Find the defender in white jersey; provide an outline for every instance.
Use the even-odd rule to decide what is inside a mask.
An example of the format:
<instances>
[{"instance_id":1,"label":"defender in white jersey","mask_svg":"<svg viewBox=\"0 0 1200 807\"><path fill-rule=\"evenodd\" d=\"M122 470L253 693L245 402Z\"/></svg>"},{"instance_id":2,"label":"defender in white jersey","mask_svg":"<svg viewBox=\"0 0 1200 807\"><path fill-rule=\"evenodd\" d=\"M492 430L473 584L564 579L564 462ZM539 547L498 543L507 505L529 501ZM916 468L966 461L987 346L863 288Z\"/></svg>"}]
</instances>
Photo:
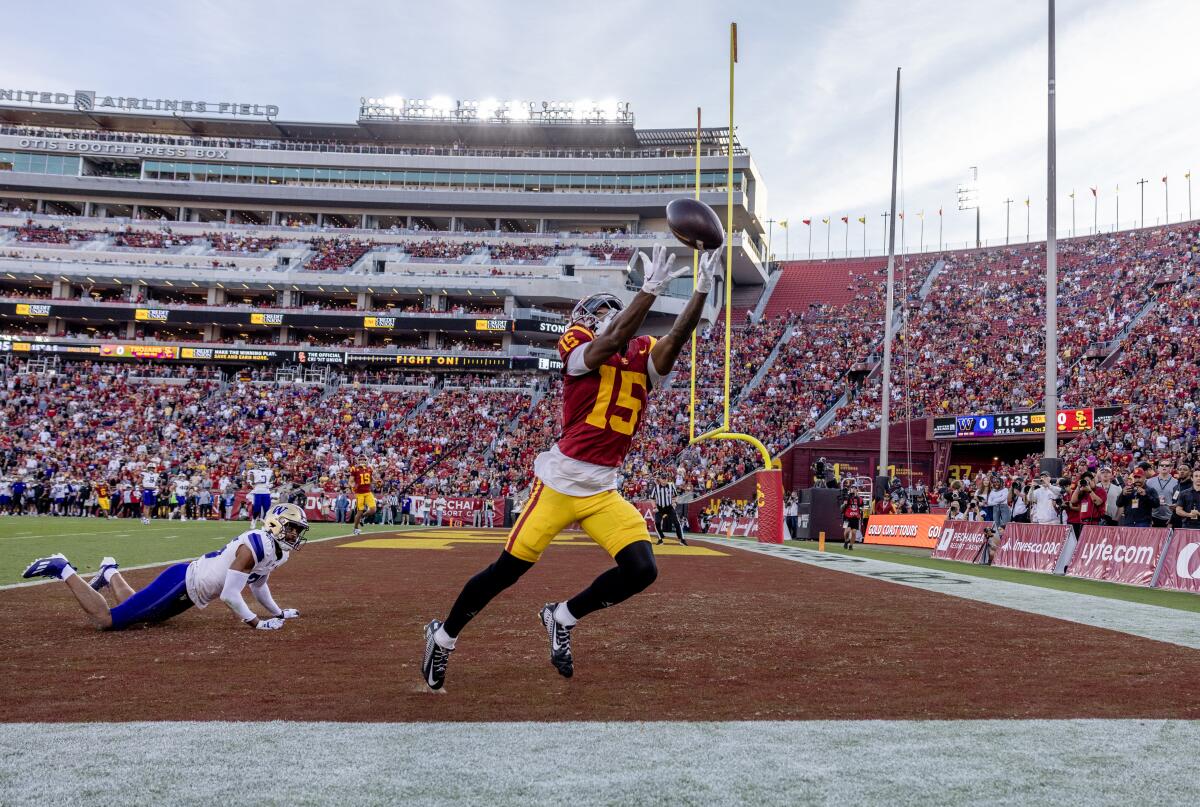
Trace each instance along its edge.
<instances>
[{"instance_id":1,"label":"defender in white jersey","mask_svg":"<svg viewBox=\"0 0 1200 807\"><path fill-rule=\"evenodd\" d=\"M263 517L271 506L271 486L273 474L265 459L261 459L256 462L256 467L250 470L248 476L251 487L251 512L250 527L254 528L258 518Z\"/></svg>"},{"instance_id":2,"label":"defender in white jersey","mask_svg":"<svg viewBox=\"0 0 1200 807\"><path fill-rule=\"evenodd\" d=\"M304 534L310 526L303 510L294 504L279 504L265 515L263 529L244 532L220 549L188 563L171 565L145 588L137 592L123 579L113 558L103 558L98 575L89 583L82 580L65 556L59 554L34 561L25 571L22 577L57 577L65 582L93 623L102 630L120 630L138 624L162 622L192 607L204 608L218 597L247 625L258 630L275 630L284 626L284 620L300 616L298 610L280 608L273 599L268 584L269 576L305 543ZM247 585L258 602L271 616L261 619L246 605L242 592ZM118 602L111 610L102 591L109 587Z\"/></svg>"},{"instance_id":3,"label":"defender in white jersey","mask_svg":"<svg viewBox=\"0 0 1200 807\"><path fill-rule=\"evenodd\" d=\"M152 460L150 465L141 473L142 505L142 516L141 520L143 524L149 524L152 513L157 504L157 492L161 475L155 470L158 466L158 460Z\"/></svg>"}]
</instances>

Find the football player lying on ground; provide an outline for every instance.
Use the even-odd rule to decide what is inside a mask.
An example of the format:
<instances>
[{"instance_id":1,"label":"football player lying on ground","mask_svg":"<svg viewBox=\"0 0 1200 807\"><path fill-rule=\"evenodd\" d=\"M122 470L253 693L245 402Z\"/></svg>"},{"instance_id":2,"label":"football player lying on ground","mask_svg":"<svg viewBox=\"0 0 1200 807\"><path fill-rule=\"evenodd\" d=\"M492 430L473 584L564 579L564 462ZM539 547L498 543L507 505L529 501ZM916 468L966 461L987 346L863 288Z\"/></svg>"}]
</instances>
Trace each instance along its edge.
<instances>
[{"instance_id":1,"label":"football player lying on ground","mask_svg":"<svg viewBox=\"0 0 1200 807\"><path fill-rule=\"evenodd\" d=\"M646 276L641 290L626 309L613 294L595 294L575 304L570 325L557 345L564 364L562 432L556 444L536 457L531 495L498 560L466 582L444 623L435 619L426 626L422 673L426 684L435 691L443 686L448 659L464 626L502 591L512 585L535 564L554 537L575 521L615 559L617 565L599 576L588 588L569 600L545 605L538 616L549 637L551 662L565 678L574 675L570 636L577 621L594 611L615 605L644 590L658 577L647 525L639 511L616 491L618 471L630 449L650 392L670 373L681 350L697 326L720 259L719 250L702 256L693 294L665 337L635 336L658 295L675 279L691 272L690 267L671 271L674 258L658 245L651 258L639 253Z\"/></svg>"},{"instance_id":2,"label":"football player lying on ground","mask_svg":"<svg viewBox=\"0 0 1200 807\"><path fill-rule=\"evenodd\" d=\"M303 545L309 524L303 510L293 503L272 506L265 517L263 531L246 531L222 548L190 562L171 565L145 588L136 592L123 578L114 559L107 557L102 560L100 571L90 583L85 582L62 554L36 560L23 572L23 577L57 577L65 582L93 623L102 630L121 630L137 624L163 622L194 606L202 608L218 596L246 625L259 630L276 630L284 626L284 620L300 616L298 610L280 608L275 602L268 587L268 576ZM243 599L242 590L248 584L258 603L272 615L261 619L251 611ZM106 588L111 590L118 604L111 609L102 591Z\"/></svg>"}]
</instances>

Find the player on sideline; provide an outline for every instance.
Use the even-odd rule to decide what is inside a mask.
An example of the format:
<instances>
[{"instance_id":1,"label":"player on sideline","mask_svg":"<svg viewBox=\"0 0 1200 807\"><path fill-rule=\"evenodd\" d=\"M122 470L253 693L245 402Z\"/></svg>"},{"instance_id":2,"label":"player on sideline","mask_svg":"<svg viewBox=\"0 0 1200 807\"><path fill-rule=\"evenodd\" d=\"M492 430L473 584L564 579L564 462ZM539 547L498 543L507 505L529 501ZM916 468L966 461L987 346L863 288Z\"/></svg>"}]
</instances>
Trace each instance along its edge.
<instances>
[{"instance_id":1,"label":"player on sideline","mask_svg":"<svg viewBox=\"0 0 1200 807\"><path fill-rule=\"evenodd\" d=\"M665 337L635 336L658 295L675 279L691 272L690 267L671 271L674 260L661 245L654 248L652 259L640 252L645 278L643 286L627 308L612 294L596 294L578 302L572 312L571 325L557 343L564 365L562 432L556 444L536 457L531 495L498 560L467 581L444 622L435 619L426 626L422 673L425 684L435 691L443 687L447 663L461 631L490 601L532 567L556 535L577 520L585 532L614 558L617 565L599 576L589 587L569 600L543 605L538 618L549 637L551 663L564 678L574 675L570 637L577 620L597 610L615 605L644 590L658 577L646 522L636 508L617 493L617 476L637 431L649 392L670 373L681 350L698 323L720 259L719 249L702 256L693 295Z\"/></svg>"},{"instance_id":2,"label":"player on sideline","mask_svg":"<svg viewBox=\"0 0 1200 807\"><path fill-rule=\"evenodd\" d=\"M354 463L349 470L352 482L356 505L353 535L361 534L361 523L374 517L377 509L377 503L372 491L373 473L364 456L360 455L354 458Z\"/></svg>"},{"instance_id":3,"label":"player on sideline","mask_svg":"<svg viewBox=\"0 0 1200 807\"><path fill-rule=\"evenodd\" d=\"M248 474L249 483L251 487L251 509L250 528L254 529L259 518L264 518L271 505L271 485L273 473L266 459L260 457L255 463L255 467L250 470Z\"/></svg>"},{"instance_id":4,"label":"player on sideline","mask_svg":"<svg viewBox=\"0 0 1200 807\"><path fill-rule=\"evenodd\" d=\"M137 624L163 622L194 606L203 608L218 597L250 627L260 630L275 630L282 627L285 620L300 616L297 610L280 608L273 599L268 586L269 575L305 543L304 534L310 526L302 509L292 503L274 506L265 517L263 531L247 531L228 543L223 549L209 553L189 563L177 563L167 568L146 587L136 592L123 578L113 557L103 558L99 572L90 584L81 578L65 556L58 554L36 560L25 569L23 578L57 577L66 583L91 621L101 630L121 630ZM256 601L273 616L261 619L251 611L243 599L242 590L248 583ZM110 586L118 604L111 609L101 590Z\"/></svg>"},{"instance_id":5,"label":"player on sideline","mask_svg":"<svg viewBox=\"0 0 1200 807\"><path fill-rule=\"evenodd\" d=\"M157 504L157 492L159 484L160 476L156 469L160 466L158 459L151 459L147 468L141 472L142 498L142 514L141 523L150 524L151 516Z\"/></svg>"}]
</instances>

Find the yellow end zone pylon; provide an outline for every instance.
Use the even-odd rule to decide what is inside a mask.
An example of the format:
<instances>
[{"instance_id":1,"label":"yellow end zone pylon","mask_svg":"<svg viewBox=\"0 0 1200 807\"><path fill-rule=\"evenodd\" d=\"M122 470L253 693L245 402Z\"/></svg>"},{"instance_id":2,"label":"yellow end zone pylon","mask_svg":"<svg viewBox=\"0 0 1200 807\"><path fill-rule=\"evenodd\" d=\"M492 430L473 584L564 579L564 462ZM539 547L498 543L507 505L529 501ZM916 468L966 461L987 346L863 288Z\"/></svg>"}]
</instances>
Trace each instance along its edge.
<instances>
[{"instance_id":1,"label":"yellow end zone pylon","mask_svg":"<svg viewBox=\"0 0 1200 807\"><path fill-rule=\"evenodd\" d=\"M737 25L734 21L730 27L729 70L729 118L727 156L727 187L724 294L725 325L723 403L722 425L701 434L696 434L697 337L693 330L691 346L689 420L689 445L708 439L737 440L751 444L760 454L765 470L773 469L771 454L762 442L752 435L730 431L730 410L732 319L732 252L734 165L734 73L737 60ZM698 107L695 147L695 186L694 197L699 201L701 186L701 111ZM698 253L693 254L693 279L694 285L698 274Z\"/></svg>"}]
</instances>

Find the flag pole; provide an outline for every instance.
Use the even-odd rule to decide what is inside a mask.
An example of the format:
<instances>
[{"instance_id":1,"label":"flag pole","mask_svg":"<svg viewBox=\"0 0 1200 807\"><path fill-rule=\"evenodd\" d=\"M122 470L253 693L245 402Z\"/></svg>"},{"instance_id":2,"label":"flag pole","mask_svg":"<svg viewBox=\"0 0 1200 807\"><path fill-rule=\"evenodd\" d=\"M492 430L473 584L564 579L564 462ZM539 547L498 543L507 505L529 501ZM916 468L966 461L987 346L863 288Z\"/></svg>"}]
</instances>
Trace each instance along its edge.
<instances>
[{"instance_id":1,"label":"flag pole","mask_svg":"<svg viewBox=\"0 0 1200 807\"><path fill-rule=\"evenodd\" d=\"M695 416L696 402L697 360L697 336L696 329L692 329L691 338L690 375L689 419L689 440L694 442L696 434L696 420ZM695 200L700 200L701 178L701 155L702 117L701 107L697 107L697 119L695 141L695 159L694 196ZM698 280L698 264L699 252L693 250L693 288Z\"/></svg>"},{"instance_id":2,"label":"flag pole","mask_svg":"<svg viewBox=\"0 0 1200 807\"><path fill-rule=\"evenodd\" d=\"M723 431L728 431L730 426L730 410L732 326L732 266L734 153L734 119L735 65L737 61L737 22L731 22L730 27L729 60L729 120L728 143L726 229L725 248L725 350L723 396Z\"/></svg>"},{"instance_id":3,"label":"flag pole","mask_svg":"<svg viewBox=\"0 0 1200 807\"><path fill-rule=\"evenodd\" d=\"M1057 256L1056 229L1056 90L1055 67L1055 0L1048 0L1049 21L1048 34L1048 88L1047 214L1046 269L1045 306L1046 311L1045 332L1045 387L1044 396L1045 418L1044 453L1040 471L1049 473L1054 479L1062 475L1062 463L1058 457L1057 420Z\"/></svg>"},{"instance_id":4,"label":"flag pole","mask_svg":"<svg viewBox=\"0 0 1200 807\"><path fill-rule=\"evenodd\" d=\"M896 215L900 81L901 71L898 66L896 74L894 121L893 156L891 183L891 201L889 218L888 255L886 290L884 350L882 372L882 419L880 441L879 465L874 490L877 499L885 495L889 481L888 458L890 415L890 375L892 354L894 285L895 271L895 231Z\"/></svg>"}]
</instances>

